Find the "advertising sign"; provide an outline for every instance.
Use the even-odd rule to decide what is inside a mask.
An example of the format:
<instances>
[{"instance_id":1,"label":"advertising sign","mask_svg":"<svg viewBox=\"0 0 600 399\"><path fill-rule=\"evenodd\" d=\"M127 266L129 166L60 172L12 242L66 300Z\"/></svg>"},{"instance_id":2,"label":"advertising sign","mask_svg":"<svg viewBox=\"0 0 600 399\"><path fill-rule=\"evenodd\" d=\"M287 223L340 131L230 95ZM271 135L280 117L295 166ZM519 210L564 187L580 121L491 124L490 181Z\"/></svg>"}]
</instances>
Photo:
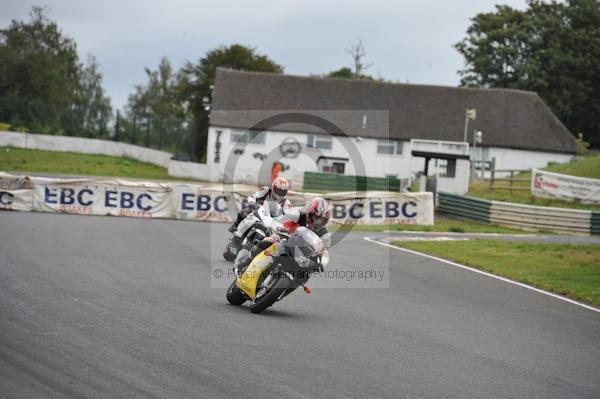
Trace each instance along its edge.
<instances>
[{"instance_id":1,"label":"advertising sign","mask_svg":"<svg viewBox=\"0 0 600 399\"><path fill-rule=\"evenodd\" d=\"M0 210L30 211L32 210L32 189L0 189Z\"/></svg>"},{"instance_id":2,"label":"advertising sign","mask_svg":"<svg viewBox=\"0 0 600 399\"><path fill-rule=\"evenodd\" d=\"M548 172L534 169L532 174L531 191L534 196L549 198L557 198L567 200L579 200L584 203L600 203L600 180L596 179L584 178Z\"/></svg>"},{"instance_id":3,"label":"advertising sign","mask_svg":"<svg viewBox=\"0 0 600 399\"><path fill-rule=\"evenodd\" d=\"M152 186L141 184L127 185L120 181L85 181L81 182L57 182L36 184L34 188L33 211L93 215L101 215L122 216L144 218L171 218L170 188L159 185Z\"/></svg>"}]
</instances>

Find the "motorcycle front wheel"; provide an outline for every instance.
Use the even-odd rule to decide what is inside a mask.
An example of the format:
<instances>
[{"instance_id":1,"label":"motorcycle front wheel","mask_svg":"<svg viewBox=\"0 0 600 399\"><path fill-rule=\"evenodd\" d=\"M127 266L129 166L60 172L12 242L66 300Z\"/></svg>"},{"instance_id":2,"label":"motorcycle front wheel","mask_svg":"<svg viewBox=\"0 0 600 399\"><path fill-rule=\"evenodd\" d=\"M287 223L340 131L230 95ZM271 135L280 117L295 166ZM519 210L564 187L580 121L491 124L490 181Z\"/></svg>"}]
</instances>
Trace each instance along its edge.
<instances>
[{"instance_id":1,"label":"motorcycle front wheel","mask_svg":"<svg viewBox=\"0 0 600 399\"><path fill-rule=\"evenodd\" d=\"M233 252L233 248L232 247L231 242L229 242L226 247L223 253L223 256L226 261L233 261L236 257L236 253Z\"/></svg>"},{"instance_id":2,"label":"motorcycle front wheel","mask_svg":"<svg viewBox=\"0 0 600 399\"><path fill-rule=\"evenodd\" d=\"M247 300L241 291L236 285L236 281L234 278L234 280L229 287L226 294L226 297L229 303L236 306L240 306L241 305Z\"/></svg>"},{"instance_id":3,"label":"motorcycle front wheel","mask_svg":"<svg viewBox=\"0 0 600 399\"><path fill-rule=\"evenodd\" d=\"M255 298L254 302L250 305L250 309L252 313L260 313L266 309L270 306L286 291L289 286L290 282L288 278L283 277L274 282L272 286L265 292L261 294Z\"/></svg>"}]
</instances>

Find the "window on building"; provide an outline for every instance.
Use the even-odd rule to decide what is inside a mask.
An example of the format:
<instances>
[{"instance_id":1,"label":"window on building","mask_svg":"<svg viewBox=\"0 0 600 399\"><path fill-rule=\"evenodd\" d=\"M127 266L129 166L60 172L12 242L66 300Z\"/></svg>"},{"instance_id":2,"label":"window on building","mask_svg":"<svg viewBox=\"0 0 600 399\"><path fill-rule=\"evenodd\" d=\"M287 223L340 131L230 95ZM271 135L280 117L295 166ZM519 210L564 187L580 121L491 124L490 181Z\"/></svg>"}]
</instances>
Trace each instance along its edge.
<instances>
[{"instance_id":1,"label":"window on building","mask_svg":"<svg viewBox=\"0 0 600 399\"><path fill-rule=\"evenodd\" d=\"M265 138L266 132L249 131L235 130L231 130L231 143L240 143L261 144L265 144Z\"/></svg>"},{"instance_id":2,"label":"window on building","mask_svg":"<svg viewBox=\"0 0 600 399\"><path fill-rule=\"evenodd\" d=\"M396 155L402 155L403 146L401 141L393 140L379 140L377 144L377 154Z\"/></svg>"},{"instance_id":3,"label":"window on building","mask_svg":"<svg viewBox=\"0 0 600 399\"><path fill-rule=\"evenodd\" d=\"M456 176L456 161L455 159L449 160L440 159L438 165L440 176L441 177L448 177L452 178Z\"/></svg>"},{"instance_id":4,"label":"window on building","mask_svg":"<svg viewBox=\"0 0 600 399\"><path fill-rule=\"evenodd\" d=\"M470 161L474 163L474 168L477 170L481 170L482 168L482 161L480 160L473 160L475 161ZM491 161L484 161L483 164L483 166L487 172L491 170Z\"/></svg>"},{"instance_id":5,"label":"window on building","mask_svg":"<svg viewBox=\"0 0 600 399\"><path fill-rule=\"evenodd\" d=\"M324 135L313 135L311 134L307 136L307 148L314 148L326 150L331 150L333 142L332 137Z\"/></svg>"}]
</instances>

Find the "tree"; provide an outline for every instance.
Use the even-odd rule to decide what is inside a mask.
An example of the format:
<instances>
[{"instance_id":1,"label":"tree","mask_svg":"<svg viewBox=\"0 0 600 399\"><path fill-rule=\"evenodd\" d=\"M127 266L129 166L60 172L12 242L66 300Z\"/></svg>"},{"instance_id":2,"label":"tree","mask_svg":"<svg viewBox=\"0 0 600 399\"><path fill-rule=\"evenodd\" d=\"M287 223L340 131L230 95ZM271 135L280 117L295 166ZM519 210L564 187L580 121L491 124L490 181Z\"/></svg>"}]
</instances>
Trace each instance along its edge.
<instances>
[{"instance_id":1,"label":"tree","mask_svg":"<svg viewBox=\"0 0 600 399\"><path fill-rule=\"evenodd\" d=\"M257 53L255 48L245 46L238 44L228 46L221 46L210 51L194 65L188 61L182 71L184 75L181 79L182 83L179 90L180 99L185 99L189 105L190 112L193 114L195 125L198 131L197 150L197 156L201 162L205 162L208 130L208 113L203 102L203 98L211 96L211 86L213 85L217 67L224 67L239 70L276 73L283 73L283 67L265 56Z\"/></svg>"},{"instance_id":2,"label":"tree","mask_svg":"<svg viewBox=\"0 0 600 399\"><path fill-rule=\"evenodd\" d=\"M112 109L110 102L110 98L107 97L102 86L102 76L98 69L98 62L92 54L88 55L87 64L80 69L75 98L70 114L69 122L65 132L70 135L89 137L108 137L108 125L111 119Z\"/></svg>"},{"instance_id":3,"label":"tree","mask_svg":"<svg viewBox=\"0 0 600 399\"><path fill-rule=\"evenodd\" d=\"M363 44L361 39L358 39L357 43L351 46L352 47L346 51L352 56L353 64L354 68L353 73L355 79L364 79L366 78L373 79L363 74L366 69L370 68L374 63L364 64L363 59L366 55L366 50Z\"/></svg>"},{"instance_id":4,"label":"tree","mask_svg":"<svg viewBox=\"0 0 600 399\"><path fill-rule=\"evenodd\" d=\"M600 147L600 3L596 0L568 0L564 3L529 0L526 11L519 11L507 6L496 6L496 12L475 15L467 32L467 37L454 46L465 58L466 68L460 71L462 85L468 86L513 88L537 92L569 130L576 136L581 132L593 147Z\"/></svg>"},{"instance_id":5,"label":"tree","mask_svg":"<svg viewBox=\"0 0 600 399\"><path fill-rule=\"evenodd\" d=\"M21 126L37 132L58 133L62 131L64 122L75 99L78 82L79 65L75 42L71 38L64 36L56 23L47 19L42 8L34 6L30 14L30 22L12 20L8 28L0 30L0 120L17 127Z\"/></svg>"},{"instance_id":6,"label":"tree","mask_svg":"<svg viewBox=\"0 0 600 399\"><path fill-rule=\"evenodd\" d=\"M352 70L348 67L343 67L339 69L328 73L324 76L327 77L334 78L349 79L354 79L354 74Z\"/></svg>"},{"instance_id":7,"label":"tree","mask_svg":"<svg viewBox=\"0 0 600 399\"><path fill-rule=\"evenodd\" d=\"M374 64L365 64L363 60L367 53L361 39L359 39L356 44L352 45L350 49L346 50L352 56L352 68L348 67L343 67L337 70L328 73L322 76L331 78L354 79L360 79L373 80L372 76L364 74L364 71L372 66Z\"/></svg>"},{"instance_id":8,"label":"tree","mask_svg":"<svg viewBox=\"0 0 600 399\"><path fill-rule=\"evenodd\" d=\"M184 118L183 103L179 97L179 75L174 72L170 62L167 58L163 56L156 71L146 67L145 71L147 78L147 84L135 86L135 93L129 96L126 111L128 121L136 120L136 124L146 126L147 145L150 145L150 140L157 142L159 148L171 144L173 140L169 133L175 124Z\"/></svg>"},{"instance_id":9,"label":"tree","mask_svg":"<svg viewBox=\"0 0 600 399\"><path fill-rule=\"evenodd\" d=\"M90 55L85 66L80 64L75 42L63 34L56 23L46 18L44 8L34 7L30 13L30 21L26 22L13 20L7 29L0 29L0 121L8 122L16 129L24 129L37 133L64 134L91 137L106 136L111 115L110 101L102 87L102 76L99 71L96 59Z\"/></svg>"}]
</instances>

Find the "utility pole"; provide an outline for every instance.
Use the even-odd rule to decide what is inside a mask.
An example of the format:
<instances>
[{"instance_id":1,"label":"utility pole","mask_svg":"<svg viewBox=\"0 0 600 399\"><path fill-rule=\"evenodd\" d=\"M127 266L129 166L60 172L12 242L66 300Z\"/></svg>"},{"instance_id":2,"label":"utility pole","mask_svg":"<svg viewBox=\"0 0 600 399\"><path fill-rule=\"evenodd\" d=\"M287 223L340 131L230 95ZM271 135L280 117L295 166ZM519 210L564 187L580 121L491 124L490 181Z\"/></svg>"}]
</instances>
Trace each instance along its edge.
<instances>
[{"instance_id":1,"label":"utility pole","mask_svg":"<svg viewBox=\"0 0 600 399\"><path fill-rule=\"evenodd\" d=\"M119 130L120 114L118 109L117 111L115 127L115 138L114 136L115 141L119 141Z\"/></svg>"},{"instance_id":2,"label":"utility pole","mask_svg":"<svg viewBox=\"0 0 600 399\"><path fill-rule=\"evenodd\" d=\"M161 115L159 122L159 141L158 146L159 150L162 149L163 135L163 118Z\"/></svg>"},{"instance_id":3,"label":"utility pole","mask_svg":"<svg viewBox=\"0 0 600 399\"><path fill-rule=\"evenodd\" d=\"M469 119L474 120L476 120L476 109L472 109L466 108L465 115L465 120L464 133L463 142L467 142L468 123Z\"/></svg>"},{"instance_id":4,"label":"utility pole","mask_svg":"<svg viewBox=\"0 0 600 399\"><path fill-rule=\"evenodd\" d=\"M150 129L151 121L149 116L148 115L147 124L146 134L145 141L145 147L149 147L150 137Z\"/></svg>"},{"instance_id":5,"label":"utility pole","mask_svg":"<svg viewBox=\"0 0 600 399\"><path fill-rule=\"evenodd\" d=\"M135 145L136 143L136 137L137 119L137 112L134 112L133 121L131 143Z\"/></svg>"}]
</instances>

